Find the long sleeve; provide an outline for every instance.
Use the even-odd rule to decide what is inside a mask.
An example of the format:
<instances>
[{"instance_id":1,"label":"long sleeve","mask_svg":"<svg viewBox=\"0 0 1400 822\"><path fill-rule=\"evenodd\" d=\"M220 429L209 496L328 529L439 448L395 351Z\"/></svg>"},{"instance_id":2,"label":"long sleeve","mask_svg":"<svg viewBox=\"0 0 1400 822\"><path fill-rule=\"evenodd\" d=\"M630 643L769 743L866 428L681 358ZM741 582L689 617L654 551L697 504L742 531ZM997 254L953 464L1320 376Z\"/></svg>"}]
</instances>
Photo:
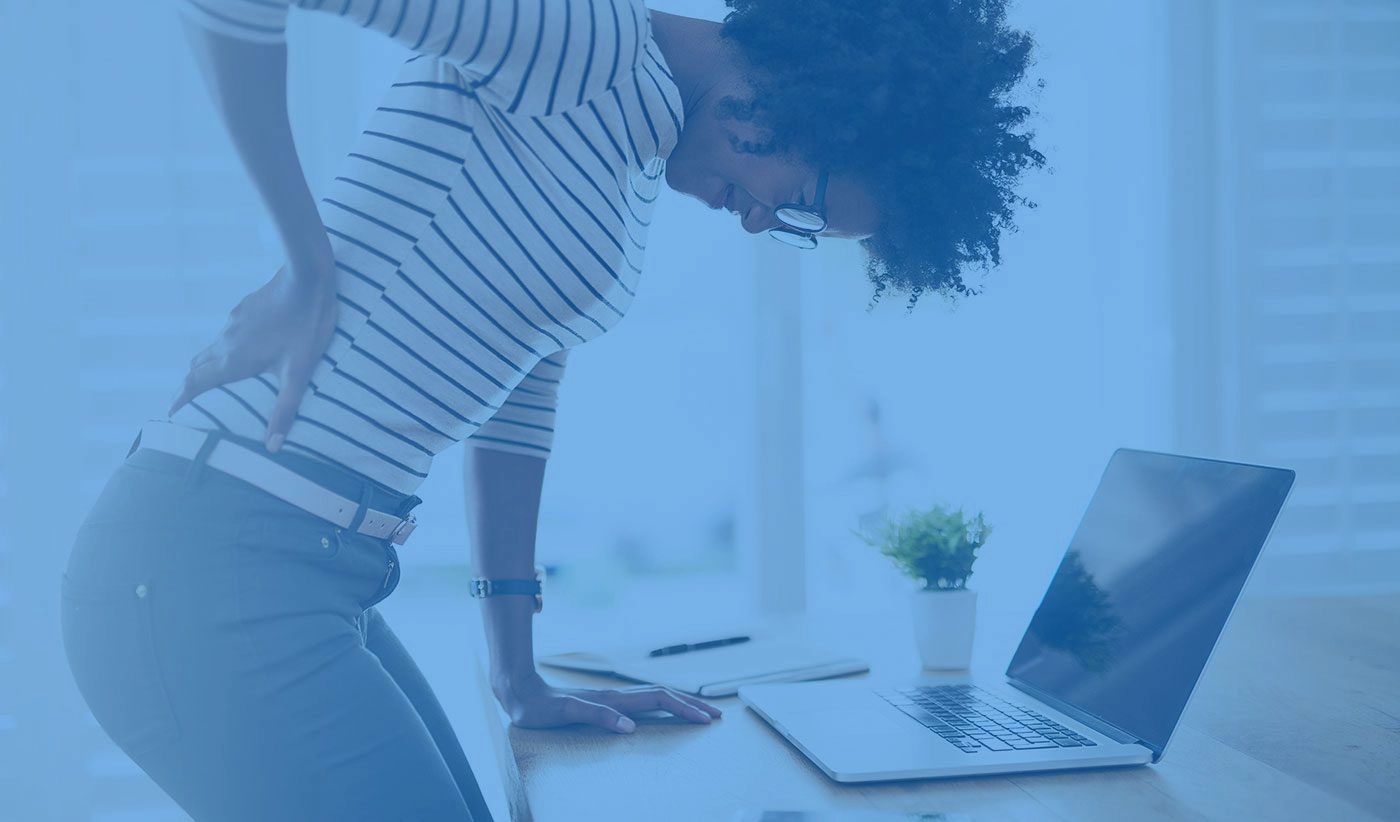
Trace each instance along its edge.
<instances>
[{"instance_id":1,"label":"long sleeve","mask_svg":"<svg viewBox=\"0 0 1400 822\"><path fill-rule=\"evenodd\" d=\"M439 58L458 67L472 82L470 90L498 109L541 115L572 107L608 90L640 63L648 32L645 7L631 0L294 0L178 0L190 19L204 28L244 40L274 44L284 42L286 22L291 6L337 15L390 37L421 55Z\"/></svg>"},{"instance_id":2,"label":"long sleeve","mask_svg":"<svg viewBox=\"0 0 1400 822\"><path fill-rule=\"evenodd\" d=\"M545 458L551 453L559 385L563 375L568 353L566 349L542 359L515 388L504 403L491 418L466 440L467 446Z\"/></svg>"}]
</instances>

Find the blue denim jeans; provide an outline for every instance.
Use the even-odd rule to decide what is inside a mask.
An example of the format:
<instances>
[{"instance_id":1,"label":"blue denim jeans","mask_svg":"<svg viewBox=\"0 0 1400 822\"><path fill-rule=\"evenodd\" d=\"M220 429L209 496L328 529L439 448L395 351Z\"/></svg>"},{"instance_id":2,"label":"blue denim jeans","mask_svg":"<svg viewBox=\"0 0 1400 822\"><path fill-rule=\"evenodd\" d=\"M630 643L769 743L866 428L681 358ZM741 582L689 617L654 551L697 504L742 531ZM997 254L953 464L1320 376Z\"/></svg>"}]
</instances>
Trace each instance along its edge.
<instances>
[{"instance_id":1,"label":"blue denim jeans","mask_svg":"<svg viewBox=\"0 0 1400 822\"><path fill-rule=\"evenodd\" d=\"M62 585L62 628L69 664L83 697L108 735L196 820L336 820L486 820L490 818L465 755L432 689L374 606L391 592L400 579L396 550L391 542L343 529L195 460L136 447L107 483L77 534ZM273 458L344 496L401 516L422 500L394 492L360 475L300 455L278 454Z\"/></svg>"}]
</instances>

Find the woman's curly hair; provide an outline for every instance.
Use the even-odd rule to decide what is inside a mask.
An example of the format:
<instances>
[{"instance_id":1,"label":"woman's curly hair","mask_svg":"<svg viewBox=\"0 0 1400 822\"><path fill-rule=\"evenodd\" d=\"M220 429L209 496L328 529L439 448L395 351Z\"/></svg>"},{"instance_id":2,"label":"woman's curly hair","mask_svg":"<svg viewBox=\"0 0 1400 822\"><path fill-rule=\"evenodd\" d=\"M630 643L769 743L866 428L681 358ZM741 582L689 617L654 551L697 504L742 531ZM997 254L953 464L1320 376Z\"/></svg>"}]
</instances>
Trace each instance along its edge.
<instances>
[{"instance_id":1,"label":"woman's curly hair","mask_svg":"<svg viewBox=\"0 0 1400 822\"><path fill-rule=\"evenodd\" d=\"M1014 231L1013 208L1033 205L1014 191L1026 169L1043 167L1046 158L1032 146L1033 133L1021 129L1031 111L1008 100L1029 66L1033 44L1029 35L1006 26L1004 0L724 0L733 9L725 18L720 33L738 47L755 93L753 110L737 113L769 129L773 143L753 150L775 151L863 180L877 201L894 205L882 214L878 230L860 243L869 255L866 272L875 287L874 302L890 287L908 294L910 307L928 290L950 298L978 293L962 276L971 267L986 269L999 263L1001 232Z\"/></svg>"}]
</instances>

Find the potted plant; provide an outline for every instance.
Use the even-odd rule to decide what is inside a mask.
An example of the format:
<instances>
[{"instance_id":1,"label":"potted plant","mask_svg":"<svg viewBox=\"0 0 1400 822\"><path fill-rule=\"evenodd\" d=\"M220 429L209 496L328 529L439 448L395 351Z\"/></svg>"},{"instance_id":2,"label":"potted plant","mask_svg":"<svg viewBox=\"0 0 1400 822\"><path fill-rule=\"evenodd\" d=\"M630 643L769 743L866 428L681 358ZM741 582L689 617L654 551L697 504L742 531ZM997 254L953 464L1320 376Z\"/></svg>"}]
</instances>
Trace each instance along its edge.
<instances>
[{"instance_id":1,"label":"potted plant","mask_svg":"<svg viewBox=\"0 0 1400 822\"><path fill-rule=\"evenodd\" d=\"M922 587L913 593L912 602L915 635L923 667L933 669L961 669L970 666L976 611L976 592L966 588L977 553L992 531L981 513L969 518L961 511L935 505L924 511L910 511L904 517L886 522L883 533L867 541L895 563L905 575L920 582Z\"/></svg>"}]
</instances>

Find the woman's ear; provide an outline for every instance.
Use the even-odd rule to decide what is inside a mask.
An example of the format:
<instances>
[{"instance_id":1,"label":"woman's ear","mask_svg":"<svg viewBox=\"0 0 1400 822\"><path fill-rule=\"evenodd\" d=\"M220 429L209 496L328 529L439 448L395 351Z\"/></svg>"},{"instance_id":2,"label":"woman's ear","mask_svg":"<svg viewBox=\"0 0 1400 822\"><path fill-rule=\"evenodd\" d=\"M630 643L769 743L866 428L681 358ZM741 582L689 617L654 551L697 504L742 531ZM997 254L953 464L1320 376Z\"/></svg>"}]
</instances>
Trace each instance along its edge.
<instances>
[{"instance_id":1,"label":"woman's ear","mask_svg":"<svg viewBox=\"0 0 1400 822\"><path fill-rule=\"evenodd\" d=\"M715 103L715 115L727 134L730 146L736 153L768 156L778 152L778 146L771 129L762 125L758 115L760 107L752 97L743 97L731 94L723 96Z\"/></svg>"},{"instance_id":2,"label":"woman's ear","mask_svg":"<svg viewBox=\"0 0 1400 822\"><path fill-rule=\"evenodd\" d=\"M752 123L759 105L751 95L745 96L740 96L733 94L725 94L718 99L715 106L715 116L722 121L738 121L746 123Z\"/></svg>"}]
</instances>

